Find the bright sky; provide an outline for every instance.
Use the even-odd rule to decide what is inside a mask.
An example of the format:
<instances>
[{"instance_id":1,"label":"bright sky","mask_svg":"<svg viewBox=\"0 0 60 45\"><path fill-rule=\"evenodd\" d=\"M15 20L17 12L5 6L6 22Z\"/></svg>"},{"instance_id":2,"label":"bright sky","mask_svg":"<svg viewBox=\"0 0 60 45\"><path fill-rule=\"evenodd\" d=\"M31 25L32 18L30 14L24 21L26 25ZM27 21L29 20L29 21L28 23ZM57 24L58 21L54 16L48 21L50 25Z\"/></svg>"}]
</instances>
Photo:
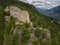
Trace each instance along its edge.
<instances>
[{"instance_id":1,"label":"bright sky","mask_svg":"<svg viewBox=\"0 0 60 45\"><path fill-rule=\"evenodd\" d=\"M59 5L60 5L60 0L22 0L24 1L31 4L35 5L36 7L48 9L55 7Z\"/></svg>"}]
</instances>

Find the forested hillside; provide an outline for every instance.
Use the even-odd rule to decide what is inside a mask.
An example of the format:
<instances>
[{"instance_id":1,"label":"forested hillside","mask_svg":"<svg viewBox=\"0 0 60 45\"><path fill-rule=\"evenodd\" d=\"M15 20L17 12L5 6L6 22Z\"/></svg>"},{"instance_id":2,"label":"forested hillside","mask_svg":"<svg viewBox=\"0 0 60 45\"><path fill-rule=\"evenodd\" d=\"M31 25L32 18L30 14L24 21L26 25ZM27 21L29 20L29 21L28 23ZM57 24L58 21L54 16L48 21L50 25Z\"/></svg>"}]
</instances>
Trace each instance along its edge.
<instances>
[{"instance_id":1,"label":"forested hillside","mask_svg":"<svg viewBox=\"0 0 60 45\"><path fill-rule=\"evenodd\" d=\"M45 16L36 10L34 6L20 1L15 0L17 1L13 0L3 0L1 1L0 2L0 45L60 45L60 24L58 23L56 23L58 22L54 20L50 17ZM31 23L27 23L19 22L20 23L16 25L15 22L16 21L14 17L12 16L10 16L10 12L5 12L4 9L8 6L15 6L22 10L27 10L29 12L30 22ZM5 16L9 16L9 21L5 21ZM34 37L30 35L36 35ZM33 37L32 39L30 38Z\"/></svg>"}]
</instances>

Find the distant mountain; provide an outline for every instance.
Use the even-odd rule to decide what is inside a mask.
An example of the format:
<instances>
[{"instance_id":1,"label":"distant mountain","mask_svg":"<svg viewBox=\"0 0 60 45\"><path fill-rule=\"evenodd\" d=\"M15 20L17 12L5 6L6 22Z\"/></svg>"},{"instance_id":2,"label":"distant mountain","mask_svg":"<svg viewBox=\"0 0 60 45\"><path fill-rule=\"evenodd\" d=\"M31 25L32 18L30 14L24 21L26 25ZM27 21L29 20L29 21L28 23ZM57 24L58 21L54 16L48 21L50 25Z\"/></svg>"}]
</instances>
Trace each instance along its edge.
<instances>
[{"instance_id":1,"label":"distant mountain","mask_svg":"<svg viewBox=\"0 0 60 45\"><path fill-rule=\"evenodd\" d=\"M56 7L48 10L45 12L47 16L53 17L54 19L59 20L60 20L60 5Z\"/></svg>"},{"instance_id":2,"label":"distant mountain","mask_svg":"<svg viewBox=\"0 0 60 45\"><path fill-rule=\"evenodd\" d=\"M45 14L45 11L46 13L48 9L46 9L36 8L37 10L43 14Z\"/></svg>"},{"instance_id":3,"label":"distant mountain","mask_svg":"<svg viewBox=\"0 0 60 45\"><path fill-rule=\"evenodd\" d=\"M48 9L46 9L36 8L38 11L44 14Z\"/></svg>"},{"instance_id":4,"label":"distant mountain","mask_svg":"<svg viewBox=\"0 0 60 45\"><path fill-rule=\"evenodd\" d=\"M37 8L37 10L47 16L52 17L54 18L52 19L59 20L60 20L60 5L56 7L51 9L47 9L43 10L39 8Z\"/></svg>"}]
</instances>

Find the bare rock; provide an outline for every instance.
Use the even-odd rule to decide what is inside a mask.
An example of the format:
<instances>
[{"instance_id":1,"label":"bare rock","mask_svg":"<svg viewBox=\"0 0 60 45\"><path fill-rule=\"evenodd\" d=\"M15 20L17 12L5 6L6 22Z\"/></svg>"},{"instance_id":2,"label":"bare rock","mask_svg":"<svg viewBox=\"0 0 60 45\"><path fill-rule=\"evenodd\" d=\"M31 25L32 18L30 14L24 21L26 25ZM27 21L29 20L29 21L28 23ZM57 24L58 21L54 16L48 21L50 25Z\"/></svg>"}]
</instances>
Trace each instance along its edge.
<instances>
[{"instance_id":1,"label":"bare rock","mask_svg":"<svg viewBox=\"0 0 60 45\"><path fill-rule=\"evenodd\" d=\"M16 18L20 21L26 23L26 22L29 23L30 21L29 16L29 12L26 10L22 10L17 7L13 6L8 6L10 7L5 7L7 8L3 11L10 11L10 16L12 16Z\"/></svg>"}]
</instances>

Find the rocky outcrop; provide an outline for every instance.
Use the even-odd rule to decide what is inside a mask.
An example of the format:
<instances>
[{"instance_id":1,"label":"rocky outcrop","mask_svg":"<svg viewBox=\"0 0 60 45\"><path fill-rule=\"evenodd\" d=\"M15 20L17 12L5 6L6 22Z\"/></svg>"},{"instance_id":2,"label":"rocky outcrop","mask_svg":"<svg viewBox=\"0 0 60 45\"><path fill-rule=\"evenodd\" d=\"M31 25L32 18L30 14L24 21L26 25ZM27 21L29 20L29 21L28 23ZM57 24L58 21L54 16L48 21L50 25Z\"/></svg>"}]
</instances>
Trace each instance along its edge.
<instances>
[{"instance_id":1,"label":"rocky outcrop","mask_svg":"<svg viewBox=\"0 0 60 45\"><path fill-rule=\"evenodd\" d=\"M26 23L26 22L29 23L30 22L29 17L29 12L26 10L22 10L17 7L13 6L8 6L10 7L5 7L7 8L3 11L9 11L10 12L10 16L13 16L14 17L19 21Z\"/></svg>"}]
</instances>

